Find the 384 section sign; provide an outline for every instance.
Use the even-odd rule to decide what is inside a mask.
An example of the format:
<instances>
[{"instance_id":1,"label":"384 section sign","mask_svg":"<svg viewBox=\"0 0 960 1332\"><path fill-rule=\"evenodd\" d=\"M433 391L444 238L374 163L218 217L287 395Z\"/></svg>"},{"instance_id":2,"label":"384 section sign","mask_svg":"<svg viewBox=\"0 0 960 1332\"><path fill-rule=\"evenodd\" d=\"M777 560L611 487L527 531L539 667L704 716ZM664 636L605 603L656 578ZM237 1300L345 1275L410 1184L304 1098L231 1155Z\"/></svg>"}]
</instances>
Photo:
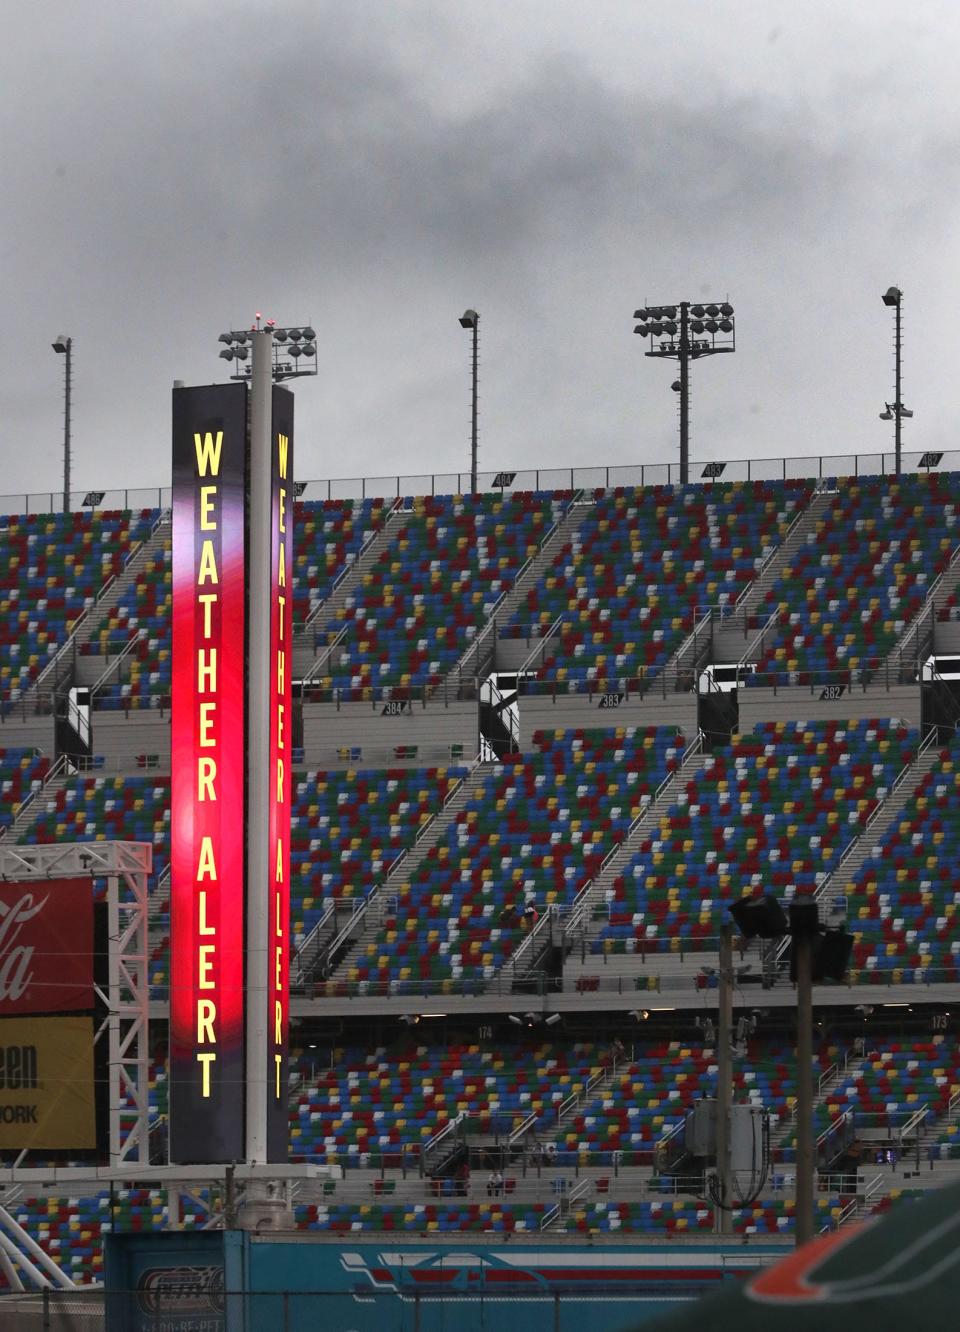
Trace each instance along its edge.
<instances>
[{"instance_id":1,"label":"384 section sign","mask_svg":"<svg viewBox=\"0 0 960 1332\"><path fill-rule=\"evenodd\" d=\"M243 1160L244 1002L244 686L246 585L245 498L247 470L247 392L244 383L175 389L173 415L173 609L171 900L171 1159L180 1163Z\"/></svg>"}]
</instances>

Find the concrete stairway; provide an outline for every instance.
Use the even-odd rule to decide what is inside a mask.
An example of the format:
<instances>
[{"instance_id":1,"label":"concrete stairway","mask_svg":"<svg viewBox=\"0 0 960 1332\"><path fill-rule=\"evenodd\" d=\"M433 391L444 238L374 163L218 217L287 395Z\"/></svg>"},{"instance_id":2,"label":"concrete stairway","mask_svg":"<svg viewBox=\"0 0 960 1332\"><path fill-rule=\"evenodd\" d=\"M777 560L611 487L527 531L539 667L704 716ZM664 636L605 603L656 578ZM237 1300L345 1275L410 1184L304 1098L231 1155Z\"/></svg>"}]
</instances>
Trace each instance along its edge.
<instances>
[{"instance_id":1,"label":"concrete stairway","mask_svg":"<svg viewBox=\"0 0 960 1332\"><path fill-rule=\"evenodd\" d=\"M11 845L20 841L42 812L46 811L49 802L65 787L72 775L65 767L61 759L53 767L41 787L29 796L19 807L13 822L0 832L0 837L6 845Z\"/></svg>"},{"instance_id":2,"label":"concrete stairway","mask_svg":"<svg viewBox=\"0 0 960 1332\"><path fill-rule=\"evenodd\" d=\"M818 487L807 505L796 515L780 545L774 549L756 577L743 592L732 611L721 623L718 619L714 637L713 660L719 662L736 662L755 655L753 644L760 634L756 629L748 627L748 620L762 610L765 596L793 557L807 542L833 499L833 492Z\"/></svg>"},{"instance_id":3,"label":"concrete stairway","mask_svg":"<svg viewBox=\"0 0 960 1332\"><path fill-rule=\"evenodd\" d=\"M841 895L846 884L851 882L886 834L924 778L937 764L941 751L937 745L928 743L919 749L913 761L902 772L886 797L869 818L860 835L845 851L831 875L818 887L817 896L829 895L832 889Z\"/></svg>"},{"instance_id":4,"label":"concrete stairway","mask_svg":"<svg viewBox=\"0 0 960 1332\"><path fill-rule=\"evenodd\" d=\"M507 625L523 599L574 532L594 502L593 497L578 491L561 516L545 535L537 551L521 568L513 585L499 600L486 624L436 689L437 694L451 689L464 678L482 679L493 669L508 671L516 669L529 656L530 648L526 639L499 638L499 630Z\"/></svg>"},{"instance_id":5,"label":"concrete stairway","mask_svg":"<svg viewBox=\"0 0 960 1332\"><path fill-rule=\"evenodd\" d=\"M349 948L349 952L341 958L333 974L335 980L346 980L356 949L374 940L382 928L382 922L391 909L391 898L403 883L409 882L423 860L445 835L461 810L479 794L492 773L492 766L478 761L454 791L440 811L423 829L412 847L391 866L380 885L371 892L364 905L344 928L330 954Z\"/></svg>"},{"instance_id":6,"label":"concrete stairway","mask_svg":"<svg viewBox=\"0 0 960 1332\"><path fill-rule=\"evenodd\" d=\"M842 1058L822 1072L819 1076L813 1103L815 1112L826 1100L829 1094L836 1090L838 1086L859 1074L864 1062L863 1056L853 1054L848 1050ZM773 1150L791 1145L795 1134L795 1116L792 1112L785 1115L771 1132L771 1146Z\"/></svg>"},{"instance_id":7,"label":"concrete stairway","mask_svg":"<svg viewBox=\"0 0 960 1332\"><path fill-rule=\"evenodd\" d=\"M594 913L605 905L608 891L662 816L675 801L678 791L702 769L709 756L702 748L699 738L686 753L678 768L661 786L628 831L626 837L606 858L597 877L584 887L573 906L565 926L565 947L573 950L565 965L564 975L575 977L579 969L595 970L595 964L590 959L590 947L602 924L602 920L594 920Z\"/></svg>"},{"instance_id":8,"label":"concrete stairway","mask_svg":"<svg viewBox=\"0 0 960 1332\"><path fill-rule=\"evenodd\" d=\"M111 610L130 594L138 574L148 561L156 557L162 549L164 540L169 539L171 531L171 514L165 510L160 516L149 537L136 547L121 571L104 585L94 602L77 621L72 633L25 693L49 688L61 673L64 663L92 639ZM108 664L109 658L96 655L93 666L85 666L81 683L91 683L98 678Z\"/></svg>"},{"instance_id":9,"label":"concrete stairway","mask_svg":"<svg viewBox=\"0 0 960 1332\"><path fill-rule=\"evenodd\" d=\"M951 555L948 566L931 585L921 610L905 629L875 674L878 680L899 678L902 669L910 680L918 677L920 664L934 651L951 653L960 650L960 622L950 621L938 624L937 615L952 595L960 590L960 543Z\"/></svg>"},{"instance_id":10,"label":"concrete stairway","mask_svg":"<svg viewBox=\"0 0 960 1332\"><path fill-rule=\"evenodd\" d=\"M328 597L311 610L304 625L294 628L293 657L295 678L303 678L316 672L311 669L329 645L329 637L339 611L344 608L348 599L354 594L364 575L377 561L392 539L402 515L401 500L397 499L386 515L383 524L374 531L357 556L336 581Z\"/></svg>"}]
</instances>

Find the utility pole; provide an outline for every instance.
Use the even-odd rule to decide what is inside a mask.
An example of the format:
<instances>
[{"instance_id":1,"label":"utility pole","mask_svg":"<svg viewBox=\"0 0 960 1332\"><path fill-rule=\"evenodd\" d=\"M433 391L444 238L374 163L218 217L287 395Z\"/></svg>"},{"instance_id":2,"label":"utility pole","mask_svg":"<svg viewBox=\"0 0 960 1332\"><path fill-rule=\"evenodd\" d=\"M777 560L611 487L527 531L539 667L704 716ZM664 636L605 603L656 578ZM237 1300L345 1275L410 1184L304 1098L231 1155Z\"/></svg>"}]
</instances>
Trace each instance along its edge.
<instances>
[{"instance_id":1,"label":"utility pole","mask_svg":"<svg viewBox=\"0 0 960 1332\"><path fill-rule=\"evenodd\" d=\"M685 486L689 479L689 364L690 352L689 329L689 302L683 301L679 305L680 323L679 361L680 403L680 483Z\"/></svg>"},{"instance_id":2,"label":"utility pole","mask_svg":"<svg viewBox=\"0 0 960 1332\"><path fill-rule=\"evenodd\" d=\"M65 355L64 420L63 498L63 512L67 514L70 510L71 467L71 405L72 383L72 337L61 333L52 344L53 350L58 354Z\"/></svg>"},{"instance_id":3,"label":"utility pole","mask_svg":"<svg viewBox=\"0 0 960 1332\"><path fill-rule=\"evenodd\" d=\"M472 329L472 386L471 409L471 494L477 494L478 454L478 337L479 313L472 309L467 309L459 320L461 326L467 329Z\"/></svg>"},{"instance_id":4,"label":"utility pole","mask_svg":"<svg viewBox=\"0 0 960 1332\"><path fill-rule=\"evenodd\" d=\"M792 935L796 961L797 993L797 1128L795 1214L796 1242L801 1245L813 1237L814 1175L813 1109L813 1022L812 989L813 937L808 931Z\"/></svg>"},{"instance_id":5,"label":"utility pole","mask_svg":"<svg viewBox=\"0 0 960 1332\"><path fill-rule=\"evenodd\" d=\"M880 419L887 421L892 419L894 423L895 457L895 471L898 476L901 472L902 462L902 419L912 417L913 412L904 406L901 395L902 391L902 306L903 294L899 288L891 286L882 296L883 304L895 310L895 386L894 403L885 403L885 410L880 415Z\"/></svg>"},{"instance_id":6,"label":"utility pole","mask_svg":"<svg viewBox=\"0 0 960 1332\"><path fill-rule=\"evenodd\" d=\"M726 922L720 926L718 1011L718 1081L716 1103L716 1130L718 1217L718 1234L732 1233L732 1211L733 1194L730 1165L732 1090L733 998L733 927Z\"/></svg>"}]
</instances>

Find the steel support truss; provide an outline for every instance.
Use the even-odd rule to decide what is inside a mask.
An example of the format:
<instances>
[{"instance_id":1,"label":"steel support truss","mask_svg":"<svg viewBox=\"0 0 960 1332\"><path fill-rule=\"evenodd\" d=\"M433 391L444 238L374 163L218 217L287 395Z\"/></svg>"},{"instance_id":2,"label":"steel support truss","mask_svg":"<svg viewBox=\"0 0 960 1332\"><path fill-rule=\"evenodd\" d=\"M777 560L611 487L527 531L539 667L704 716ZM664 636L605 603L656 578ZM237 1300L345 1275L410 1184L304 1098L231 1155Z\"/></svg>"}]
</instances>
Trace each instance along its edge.
<instances>
[{"instance_id":1,"label":"steel support truss","mask_svg":"<svg viewBox=\"0 0 960 1332\"><path fill-rule=\"evenodd\" d=\"M107 1039L109 1075L109 1158L111 1166L149 1166L148 1014L149 1010L148 953L148 880L152 867L152 845L145 843L100 841L96 842L6 846L0 843L0 881L22 882L59 878L107 879L108 944L108 968L106 993L98 986L96 991L108 1014L95 1033L95 1043Z\"/></svg>"}]
</instances>

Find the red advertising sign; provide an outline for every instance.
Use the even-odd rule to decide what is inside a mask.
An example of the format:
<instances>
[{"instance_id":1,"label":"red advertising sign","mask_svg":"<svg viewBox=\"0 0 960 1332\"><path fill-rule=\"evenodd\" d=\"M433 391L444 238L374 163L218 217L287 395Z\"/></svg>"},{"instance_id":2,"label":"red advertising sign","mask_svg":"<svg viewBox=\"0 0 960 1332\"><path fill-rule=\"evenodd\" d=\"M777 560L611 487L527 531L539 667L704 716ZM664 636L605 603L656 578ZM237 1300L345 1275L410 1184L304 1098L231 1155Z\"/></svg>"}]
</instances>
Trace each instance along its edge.
<instances>
[{"instance_id":1,"label":"red advertising sign","mask_svg":"<svg viewBox=\"0 0 960 1332\"><path fill-rule=\"evenodd\" d=\"M242 383L173 390L173 610L171 889L171 1160L181 1163L243 1160L244 998L244 807L245 515L247 390Z\"/></svg>"},{"instance_id":2,"label":"red advertising sign","mask_svg":"<svg viewBox=\"0 0 960 1332\"><path fill-rule=\"evenodd\" d=\"M268 1160L287 1160L287 1067L289 1000L290 820L292 737L291 694L293 530L293 396L288 390L273 387L271 445L271 584L269 692L270 696L268 844L270 848L268 1017L267 1124Z\"/></svg>"},{"instance_id":3,"label":"red advertising sign","mask_svg":"<svg viewBox=\"0 0 960 1332\"><path fill-rule=\"evenodd\" d=\"M93 909L92 888L88 879L0 882L0 1016L90 1010L93 1006Z\"/></svg>"}]
</instances>

